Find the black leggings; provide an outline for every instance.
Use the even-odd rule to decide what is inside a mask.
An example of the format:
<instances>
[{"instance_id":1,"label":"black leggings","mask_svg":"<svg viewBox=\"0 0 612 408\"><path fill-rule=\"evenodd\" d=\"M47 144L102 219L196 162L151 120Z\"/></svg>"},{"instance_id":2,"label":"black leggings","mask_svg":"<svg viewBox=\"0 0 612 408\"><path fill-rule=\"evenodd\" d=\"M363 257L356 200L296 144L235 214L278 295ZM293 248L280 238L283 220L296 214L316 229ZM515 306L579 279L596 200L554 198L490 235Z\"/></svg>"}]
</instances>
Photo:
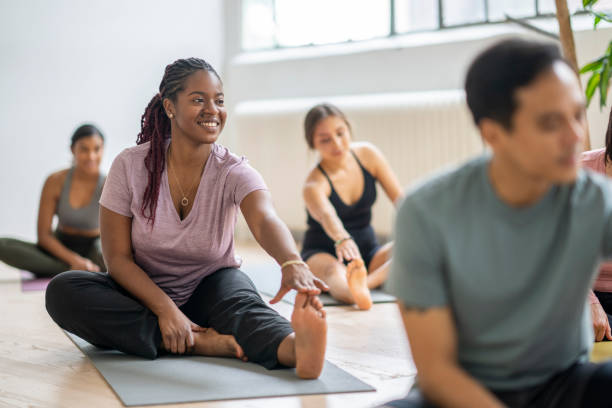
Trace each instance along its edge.
<instances>
[{"instance_id":1,"label":"black leggings","mask_svg":"<svg viewBox=\"0 0 612 408\"><path fill-rule=\"evenodd\" d=\"M493 392L502 403L510 408L612 408L612 361L601 364L585 363L576 363L568 369L554 376L544 384L515 391ZM405 399L389 402L383 407L404 408L435 408L436 406L428 402L416 387Z\"/></svg>"},{"instance_id":2,"label":"black leggings","mask_svg":"<svg viewBox=\"0 0 612 408\"><path fill-rule=\"evenodd\" d=\"M83 271L70 271L57 276L50 282L46 292L46 307L49 314L60 327L99 347L116 349L123 352L152 359L159 356L162 339L157 316L143 305L112 279L110 275ZM269 369L278 366L277 350L283 339L293 332L290 323L271 308L262 300L248 276L235 268L225 268L205 277L185 304L179 308L191 321L203 327L211 327L221 334L233 335L249 360L260 364Z\"/></svg>"}]
</instances>

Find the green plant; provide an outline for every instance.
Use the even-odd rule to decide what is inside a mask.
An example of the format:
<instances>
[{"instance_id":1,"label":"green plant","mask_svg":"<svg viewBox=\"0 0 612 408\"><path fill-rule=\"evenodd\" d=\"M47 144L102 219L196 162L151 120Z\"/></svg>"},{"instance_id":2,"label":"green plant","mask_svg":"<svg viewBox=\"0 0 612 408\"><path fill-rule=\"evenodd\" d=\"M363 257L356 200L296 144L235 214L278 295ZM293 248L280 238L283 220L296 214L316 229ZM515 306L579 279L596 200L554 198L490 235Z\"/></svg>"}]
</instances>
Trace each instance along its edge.
<instances>
[{"instance_id":1,"label":"green plant","mask_svg":"<svg viewBox=\"0 0 612 408\"><path fill-rule=\"evenodd\" d=\"M611 40L604 54L604 55L584 65L580 70L580 74L591 73L586 86L585 93L587 101L588 106L597 89L599 89L600 97L599 105L601 110L606 105L608 90L612 73L612 42ZM602 21L612 22L612 14L608 14L596 11L592 8L599 0L582 0L584 8L594 16L594 24L593 28L597 29L598 24Z\"/></svg>"}]
</instances>

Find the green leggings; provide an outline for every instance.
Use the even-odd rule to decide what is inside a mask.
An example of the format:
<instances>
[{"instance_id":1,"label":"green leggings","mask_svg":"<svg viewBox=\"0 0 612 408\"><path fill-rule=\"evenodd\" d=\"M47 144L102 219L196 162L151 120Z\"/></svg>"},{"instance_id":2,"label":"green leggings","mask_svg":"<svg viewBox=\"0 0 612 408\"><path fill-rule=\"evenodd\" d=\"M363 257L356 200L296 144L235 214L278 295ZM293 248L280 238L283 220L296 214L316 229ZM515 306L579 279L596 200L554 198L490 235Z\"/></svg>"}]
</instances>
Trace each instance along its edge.
<instances>
[{"instance_id":1,"label":"green leggings","mask_svg":"<svg viewBox=\"0 0 612 408\"><path fill-rule=\"evenodd\" d=\"M16 268L29 271L40 277L49 277L54 276L70 269L68 264L60 260L39 246L32 243L10 238L0 238L0 261ZM54 235L64 246L82 256L89 259L100 267L101 271L106 271L101 251L100 237L87 237L63 233L57 230Z\"/></svg>"}]
</instances>

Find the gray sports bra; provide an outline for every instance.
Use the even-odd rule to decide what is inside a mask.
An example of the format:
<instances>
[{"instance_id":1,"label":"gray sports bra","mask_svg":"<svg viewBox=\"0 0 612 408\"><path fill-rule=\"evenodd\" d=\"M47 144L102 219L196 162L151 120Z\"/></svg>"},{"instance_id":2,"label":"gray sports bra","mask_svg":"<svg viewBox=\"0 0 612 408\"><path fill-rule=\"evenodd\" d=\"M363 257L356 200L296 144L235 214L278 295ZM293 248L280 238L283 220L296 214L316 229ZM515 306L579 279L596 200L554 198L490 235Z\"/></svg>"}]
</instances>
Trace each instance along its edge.
<instances>
[{"instance_id":1,"label":"gray sports bra","mask_svg":"<svg viewBox=\"0 0 612 408\"><path fill-rule=\"evenodd\" d=\"M74 168L71 168L68 172L61 191L56 213L59 219L59 225L81 230L93 230L99 228L99 202L105 177L102 173L99 177L98 183L89 203L86 206L76 209L71 206L69 202L69 196Z\"/></svg>"}]
</instances>

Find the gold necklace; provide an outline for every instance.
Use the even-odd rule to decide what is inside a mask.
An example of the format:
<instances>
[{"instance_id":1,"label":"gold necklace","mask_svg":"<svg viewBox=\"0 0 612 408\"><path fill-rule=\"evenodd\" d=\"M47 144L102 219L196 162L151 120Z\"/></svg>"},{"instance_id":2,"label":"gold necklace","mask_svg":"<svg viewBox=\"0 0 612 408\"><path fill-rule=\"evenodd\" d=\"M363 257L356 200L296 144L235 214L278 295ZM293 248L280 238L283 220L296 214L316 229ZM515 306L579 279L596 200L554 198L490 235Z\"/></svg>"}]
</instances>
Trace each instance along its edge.
<instances>
[{"instance_id":1,"label":"gold necklace","mask_svg":"<svg viewBox=\"0 0 612 408\"><path fill-rule=\"evenodd\" d=\"M189 204L189 200L185 193L184 193L177 176L173 169L170 169L170 155L171 143L168 149L168 167L169 171L172 170L172 172L176 181L182 196L183 196L180 202L180 203L183 207L187 207ZM189 191L190 192L192 191L195 185L195 183L193 183Z\"/></svg>"}]
</instances>

